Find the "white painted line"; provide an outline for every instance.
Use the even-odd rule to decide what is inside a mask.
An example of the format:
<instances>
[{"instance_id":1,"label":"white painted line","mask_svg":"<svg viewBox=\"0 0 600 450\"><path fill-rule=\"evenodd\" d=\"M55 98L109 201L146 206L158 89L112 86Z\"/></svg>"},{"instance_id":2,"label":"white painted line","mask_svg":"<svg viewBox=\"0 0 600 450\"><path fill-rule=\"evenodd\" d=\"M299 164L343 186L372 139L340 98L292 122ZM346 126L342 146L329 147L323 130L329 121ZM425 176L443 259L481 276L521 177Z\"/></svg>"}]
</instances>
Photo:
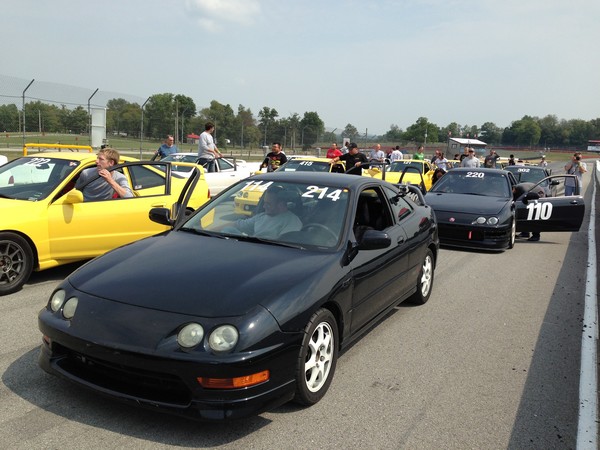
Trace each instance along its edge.
<instances>
[{"instance_id":1,"label":"white painted line","mask_svg":"<svg viewBox=\"0 0 600 450\"><path fill-rule=\"evenodd\" d=\"M600 162L596 162L596 169L593 173L593 189L590 212L590 222L588 230L588 261L586 277L585 302L582 335L579 395L579 411L577 441L576 446L577 450L598 450L598 434L597 409L598 387L597 358L598 334L597 281L597 263L595 235L595 212L596 188L600 166Z\"/></svg>"}]
</instances>

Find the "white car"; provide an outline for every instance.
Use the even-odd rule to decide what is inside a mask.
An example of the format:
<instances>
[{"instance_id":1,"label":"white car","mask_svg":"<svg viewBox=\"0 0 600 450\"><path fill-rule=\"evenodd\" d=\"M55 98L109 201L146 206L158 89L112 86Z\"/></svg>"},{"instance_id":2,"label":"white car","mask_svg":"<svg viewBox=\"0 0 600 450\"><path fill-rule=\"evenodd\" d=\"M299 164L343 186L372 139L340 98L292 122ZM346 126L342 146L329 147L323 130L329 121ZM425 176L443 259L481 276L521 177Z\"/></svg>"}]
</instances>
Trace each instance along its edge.
<instances>
[{"instance_id":1,"label":"white car","mask_svg":"<svg viewBox=\"0 0 600 450\"><path fill-rule=\"evenodd\" d=\"M8 162L8 158L6 156L0 155L0 166Z\"/></svg>"},{"instance_id":2,"label":"white car","mask_svg":"<svg viewBox=\"0 0 600 450\"><path fill-rule=\"evenodd\" d=\"M216 195L232 184L253 174L252 167L243 160L237 159L232 160L224 158L218 158L213 166L217 170L212 172L206 170L204 176L208 184L211 196ZM199 156L195 153L174 153L162 159L161 161L183 162L196 163ZM176 167L178 166L172 165L173 173L187 178L191 172L191 168L186 166Z\"/></svg>"}]
</instances>

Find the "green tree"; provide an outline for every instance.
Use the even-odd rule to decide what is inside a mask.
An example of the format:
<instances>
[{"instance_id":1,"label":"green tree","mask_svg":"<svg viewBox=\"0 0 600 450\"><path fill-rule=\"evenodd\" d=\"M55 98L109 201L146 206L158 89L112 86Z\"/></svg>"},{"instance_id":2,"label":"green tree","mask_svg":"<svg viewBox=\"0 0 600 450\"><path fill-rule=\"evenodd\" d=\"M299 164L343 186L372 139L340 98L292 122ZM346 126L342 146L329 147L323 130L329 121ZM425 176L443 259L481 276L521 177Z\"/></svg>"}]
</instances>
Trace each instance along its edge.
<instances>
[{"instance_id":1,"label":"green tree","mask_svg":"<svg viewBox=\"0 0 600 450\"><path fill-rule=\"evenodd\" d=\"M481 127L479 138L489 144L499 144L501 140L502 130L498 127L492 122L485 122Z\"/></svg>"},{"instance_id":2,"label":"green tree","mask_svg":"<svg viewBox=\"0 0 600 450\"><path fill-rule=\"evenodd\" d=\"M263 133L263 145L267 146L267 142L274 139L268 139L269 134L269 127L274 123L277 118L279 114L276 109L265 106L259 111L258 115L259 121L258 125Z\"/></svg>"},{"instance_id":3,"label":"green tree","mask_svg":"<svg viewBox=\"0 0 600 450\"><path fill-rule=\"evenodd\" d=\"M121 124L122 115L129 102L122 98L115 98L108 101L106 106L107 110L106 117L106 129L111 132L118 133L122 132L122 122Z\"/></svg>"},{"instance_id":4,"label":"green tree","mask_svg":"<svg viewBox=\"0 0 600 450\"><path fill-rule=\"evenodd\" d=\"M236 129L239 129L239 138L233 142L239 142L242 148L248 145L257 146L260 138L260 133L256 125L256 122L250 109L246 109L241 103L238 107L238 111L236 117Z\"/></svg>"},{"instance_id":5,"label":"green tree","mask_svg":"<svg viewBox=\"0 0 600 450\"><path fill-rule=\"evenodd\" d=\"M19 132L19 110L15 104L10 104L8 105L0 105L0 130L6 132Z\"/></svg>"},{"instance_id":6,"label":"green tree","mask_svg":"<svg viewBox=\"0 0 600 450\"><path fill-rule=\"evenodd\" d=\"M514 134L516 143L521 145L534 146L538 144L541 136L541 128L537 121L532 117L526 115L521 119L512 123L511 128Z\"/></svg>"},{"instance_id":7,"label":"green tree","mask_svg":"<svg viewBox=\"0 0 600 450\"><path fill-rule=\"evenodd\" d=\"M359 135L358 129L356 127L349 123L350 124L347 124L342 133L342 138L347 138L351 140L351 141L355 141Z\"/></svg>"},{"instance_id":8,"label":"green tree","mask_svg":"<svg viewBox=\"0 0 600 450\"><path fill-rule=\"evenodd\" d=\"M436 124L432 123L425 117L420 117L413 125L409 126L404 134L405 140L417 142L426 142L427 138L430 140L437 141L439 133L439 128Z\"/></svg>"},{"instance_id":9,"label":"green tree","mask_svg":"<svg viewBox=\"0 0 600 450\"><path fill-rule=\"evenodd\" d=\"M390 142L398 142L402 140L403 138L403 131L395 124L391 124L389 130L382 136L382 140Z\"/></svg>"},{"instance_id":10,"label":"green tree","mask_svg":"<svg viewBox=\"0 0 600 450\"><path fill-rule=\"evenodd\" d=\"M146 103L144 118L145 120L144 129L149 137L157 139L161 139L168 135L175 135L174 129L175 121L175 108L174 95L171 93L153 94Z\"/></svg>"},{"instance_id":11,"label":"green tree","mask_svg":"<svg viewBox=\"0 0 600 450\"><path fill-rule=\"evenodd\" d=\"M302 135L302 141L303 149L309 148L310 146L318 141L319 137L323 135L325 126L323 121L320 118L317 112L305 112L303 117L300 123Z\"/></svg>"}]
</instances>

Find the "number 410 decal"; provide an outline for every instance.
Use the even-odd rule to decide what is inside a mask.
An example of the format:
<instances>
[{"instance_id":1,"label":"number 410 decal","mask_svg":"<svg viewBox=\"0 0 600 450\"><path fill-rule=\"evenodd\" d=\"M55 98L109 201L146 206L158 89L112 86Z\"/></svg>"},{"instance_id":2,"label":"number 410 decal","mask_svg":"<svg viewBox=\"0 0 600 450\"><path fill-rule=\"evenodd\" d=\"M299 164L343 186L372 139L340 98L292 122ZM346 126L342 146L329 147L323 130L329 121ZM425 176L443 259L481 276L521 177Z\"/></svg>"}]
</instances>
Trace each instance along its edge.
<instances>
[{"instance_id":1,"label":"number 410 decal","mask_svg":"<svg viewBox=\"0 0 600 450\"><path fill-rule=\"evenodd\" d=\"M527 204L528 215L527 218L528 221L533 220L547 220L551 218L553 206L552 202L531 202Z\"/></svg>"}]
</instances>

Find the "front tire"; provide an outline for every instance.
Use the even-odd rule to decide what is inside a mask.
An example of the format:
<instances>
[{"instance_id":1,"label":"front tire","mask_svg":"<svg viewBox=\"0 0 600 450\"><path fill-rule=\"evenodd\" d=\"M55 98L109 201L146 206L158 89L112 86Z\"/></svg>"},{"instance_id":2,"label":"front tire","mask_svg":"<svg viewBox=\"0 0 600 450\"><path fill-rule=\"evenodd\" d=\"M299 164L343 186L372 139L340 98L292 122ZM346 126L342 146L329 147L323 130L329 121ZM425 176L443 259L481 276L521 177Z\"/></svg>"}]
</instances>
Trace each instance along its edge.
<instances>
[{"instance_id":1,"label":"front tire","mask_svg":"<svg viewBox=\"0 0 600 450\"><path fill-rule=\"evenodd\" d=\"M511 227L511 230L507 247L508 249L512 249L514 247L516 239L516 217L513 215Z\"/></svg>"},{"instance_id":2,"label":"front tire","mask_svg":"<svg viewBox=\"0 0 600 450\"><path fill-rule=\"evenodd\" d=\"M28 242L24 238L14 233L6 232L0 234L0 295L8 295L21 289L24 284L29 278L33 269L33 252Z\"/></svg>"},{"instance_id":3,"label":"front tire","mask_svg":"<svg viewBox=\"0 0 600 450\"><path fill-rule=\"evenodd\" d=\"M428 249L422 264L417 281L417 291L410 297L409 302L420 305L425 304L428 300L430 296L432 287L433 286L435 262L432 251Z\"/></svg>"},{"instance_id":4,"label":"front tire","mask_svg":"<svg viewBox=\"0 0 600 450\"><path fill-rule=\"evenodd\" d=\"M335 371L338 354L338 329L336 320L330 311L326 309L319 309L311 318L306 327L301 349L298 359L296 377L296 392L294 401L305 406L313 405L323 398L331 383Z\"/></svg>"}]
</instances>

